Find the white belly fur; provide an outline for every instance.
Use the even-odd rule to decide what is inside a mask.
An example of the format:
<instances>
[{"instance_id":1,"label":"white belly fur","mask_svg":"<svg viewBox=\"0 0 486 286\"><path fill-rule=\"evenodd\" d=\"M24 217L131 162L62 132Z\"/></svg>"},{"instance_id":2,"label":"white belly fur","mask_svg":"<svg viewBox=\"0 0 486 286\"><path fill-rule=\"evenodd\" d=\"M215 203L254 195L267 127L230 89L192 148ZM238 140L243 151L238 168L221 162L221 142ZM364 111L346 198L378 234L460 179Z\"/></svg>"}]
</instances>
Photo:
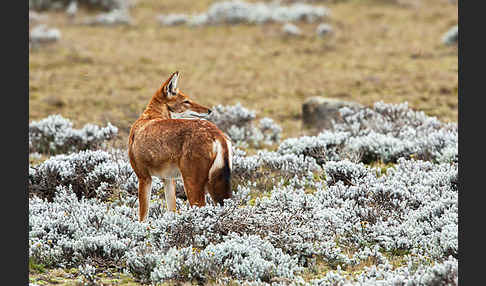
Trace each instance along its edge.
<instances>
[{"instance_id":1,"label":"white belly fur","mask_svg":"<svg viewBox=\"0 0 486 286\"><path fill-rule=\"evenodd\" d=\"M165 165L161 168L157 170L152 170L151 175L154 176L158 177L160 179L176 178L180 178L181 174L177 164L173 163L169 163L167 164L163 164Z\"/></svg>"}]
</instances>

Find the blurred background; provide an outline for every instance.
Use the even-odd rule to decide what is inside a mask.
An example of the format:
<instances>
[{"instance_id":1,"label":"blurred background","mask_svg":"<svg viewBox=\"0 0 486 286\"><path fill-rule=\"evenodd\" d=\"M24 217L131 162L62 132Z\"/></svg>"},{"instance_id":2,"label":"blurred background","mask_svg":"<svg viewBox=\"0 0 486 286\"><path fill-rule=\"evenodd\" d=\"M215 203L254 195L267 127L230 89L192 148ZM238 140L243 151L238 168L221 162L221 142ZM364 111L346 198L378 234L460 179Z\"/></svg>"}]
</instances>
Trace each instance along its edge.
<instances>
[{"instance_id":1,"label":"blurred background","mask_svg":"<svg viewBox=\"0 0 486 286\"><path fill-rule=\"evenodd\" d=\"M312 133L303 122L306 115L303 106L311 98L331 99L335 102L371 106L376 102L397 103L408 102L410 107L447 122L457 122L458 108L458 60L457 37L458 11L457 2L448 0L349 0L321 1L287 0L283 1L149 0L29 0L29 121L42 119L52 114L59 114L73 121L76 128L88 123L102 124L111 123L119 128L119 147L124 147L131 124L136 120L158 87L176 70L182 72L178 87L197 102L209 106L238 104L255 111L258 117L270 117L283 128L282 137L287 138Z\"/></svg>"}]
</instances>

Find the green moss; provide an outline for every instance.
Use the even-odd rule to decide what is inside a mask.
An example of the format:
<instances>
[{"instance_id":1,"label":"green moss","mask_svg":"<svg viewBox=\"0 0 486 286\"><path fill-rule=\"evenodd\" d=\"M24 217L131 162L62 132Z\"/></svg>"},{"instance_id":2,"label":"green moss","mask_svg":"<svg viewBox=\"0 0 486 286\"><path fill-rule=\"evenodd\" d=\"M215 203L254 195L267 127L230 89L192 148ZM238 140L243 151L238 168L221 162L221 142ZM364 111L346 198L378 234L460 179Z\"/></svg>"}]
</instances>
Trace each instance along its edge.
<instances>
[{"instance_id":1,"label":"green moss","mask_svg":"<svg viewBox=\"0 0 486 286\"><path fill-rule=\"evenodd\" d=\"M266 197L268 198L271 197L271 192L269 191L261 192L255 191L253 191L249 193L250 198L248 202L248 205L253 206L255 206L257 198L261 198L259 199Z\"/></svg>"},{"instance_id":2,"label":"green moss","mask_svg":"<svg viewBox=\"0 0 486 286\"><path fill-rule=\"evenodd\" d=\"M371 168L373 168L377 170L377 174L379 177L383 175L386 175L387 170L390 168L394 168L396 164L391 162L385 163L383 161L379 160L380 161L374 161L368 164L367 165Z\"/></svg>"},{"instance_id":3,"label":"green moss","mask_svg":"<svg viewBox=\"0 0 486 286\"><path fill-rule=\"evenodd\" d=\"M29 258L29 272L34 273L46 273L46 268L44 264L36 262L35 259L31 258Z\"/></svg>"}]
</instances>

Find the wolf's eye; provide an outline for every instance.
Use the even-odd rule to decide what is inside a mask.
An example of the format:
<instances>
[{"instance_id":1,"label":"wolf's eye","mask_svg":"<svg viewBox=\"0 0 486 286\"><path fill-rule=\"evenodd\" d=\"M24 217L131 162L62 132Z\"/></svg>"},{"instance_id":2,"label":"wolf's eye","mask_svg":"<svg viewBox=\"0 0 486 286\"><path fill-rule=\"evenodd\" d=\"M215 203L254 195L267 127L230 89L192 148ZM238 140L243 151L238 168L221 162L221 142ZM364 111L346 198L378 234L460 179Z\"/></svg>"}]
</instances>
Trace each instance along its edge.
<instances>
[{"instance_id":1,"label":"wolf's eye","mask_svg":"<svg viewBox=\"0 0 486 286\"><path fill-rule=\"evenodd\" d=\"M191 103L187 100L186 100L182 103L187 104Z\"/></svg>"}]
</instances>

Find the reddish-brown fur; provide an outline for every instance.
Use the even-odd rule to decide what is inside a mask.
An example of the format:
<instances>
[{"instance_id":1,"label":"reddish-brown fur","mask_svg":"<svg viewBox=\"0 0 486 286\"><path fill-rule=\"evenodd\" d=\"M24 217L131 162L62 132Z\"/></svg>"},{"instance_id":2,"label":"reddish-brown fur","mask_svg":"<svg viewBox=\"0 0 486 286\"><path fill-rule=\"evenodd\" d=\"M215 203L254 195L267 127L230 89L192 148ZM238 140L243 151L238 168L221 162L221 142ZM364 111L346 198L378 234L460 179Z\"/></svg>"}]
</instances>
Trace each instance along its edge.
<instances>
[{"instance_id":1,"label":"reddish-brown fur","mask_svg":"<svg viewBox=\"0 0 486 286\"><path fill-rule=\"evenodd\" d=\"M129 136L128 152L131 165L139 180L139 220L143 221L147 216L152 176L167 177L172 178L177 168L182 176L186 194L190 205L205 206L205 192L208 191L214 201L221 204L223 200L231 197L230 174L230 151L225 134L209 121L197 119L172 119L169 111L178 113L190 110L199 113L210 113L209 109L194 102L174 86L172 79L176 75L175 82L177 84L178 72L176 72L157 90L144 111L132 126ZM216 140L220 143L223 151L224 165L216 170L209 177L209 172L217 156L213 145ZM175 187L173 179L169 179L170 194L166 188L167 206L175 210Z\"/></svg>"}]
</instances>

